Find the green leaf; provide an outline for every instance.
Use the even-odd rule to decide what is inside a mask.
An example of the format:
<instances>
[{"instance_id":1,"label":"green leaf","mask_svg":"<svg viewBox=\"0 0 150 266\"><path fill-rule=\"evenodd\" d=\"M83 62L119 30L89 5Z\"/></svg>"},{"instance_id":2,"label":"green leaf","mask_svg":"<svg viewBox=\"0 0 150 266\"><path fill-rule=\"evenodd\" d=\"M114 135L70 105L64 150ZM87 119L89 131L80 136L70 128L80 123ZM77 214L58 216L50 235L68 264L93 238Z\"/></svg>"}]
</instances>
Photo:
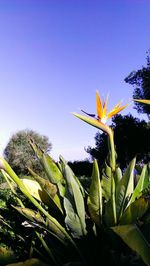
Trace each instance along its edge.
<instances>
[{"instance_id":1,"label":"green leaf","mask_svg":"<svg viewBox=\"0 0 150 266\"><path fill-rule=\"evenodd\" d=\"M88 198L88 207L90 215L93 221L99 226L102 221L102 190L100 180L100 175L97 160L94 160L93 167L92 178L91 187L90 185L90 190Z\"/></svg>"},{"instance_id":2,"label":"green leaf","mask_svg":"<svg viewBox=\"0 0 150 266\"><path fill-rule=\"evenodd\" d=\"M108 165L106 161L102 170L102 182L101 180L102 192L103 196L106 200L105 206L104 217L105 223L108 225L106 226L111 226L115 224L116 224L117 220L116 219L116 204L115 200L116 186L114 176L115 178L115 173L109 165Z\"/></svg>"},{"instance_id":3,"label":"green leaf","mask_svg":"<svg viewBox=\"0 0 150 266\"><path fill-rule=\"evenodd\" d=\"M66 226L70 229L73 236L78 238L84 235L86 235L87 231L86 230L85 217L85 213L84 200L78 184L75 179L73 174L69 166L67 165L66 164L64 171L64 173L66 181L66 190L64 198L64 207L66 212L66 216L65 220Z\"/></svg>"},{"instance_id":4,"label":"green leaf","mask_svg":"<svg viewBox=\"0 0 150 266\"><path fill-rule=\"evenodd\" d=\"M57 193L57 186L53 184L47 180L43 178L38 175L33 171L30 169L29 168L29 172L33 175L34 179L38 182L42 189L46 194L48 198L47 201L41 200L49 206L56 209L58 208L63 214L63 210L62 210L60 201L59 197ZM40 196L42 195L39 192Z\"/></svg>"},{"instance_id":5,"label":"green leaf","mask_svg":"<svg viewBox=\"0 0 150 266\"><path fill-rule=\"evenodd\" d=\"M32 170L29 167L28 171L29 169L30 175L31 173L33 177L36 181L37 182L38 182L42 189L46 191L51 198L53 199L57 193L57 186L53 184L49 181L43 178L37 174Z\"/></svg>"},{"instance_id":6,"label":"green leaf","mask_svg":"<svg viewBox=\"0 0 150 266\"><path fill-rule=\"evenodd\" d=\"M144 165L140 176L139 179L139 180L133 192L131 199L131 203L134 202L135 199L140 197L142 195L142 191L147 188L150 184L148 172L148 166L146 165Z\"/></svg>"},{"instance_id":7,"label":"green leaf","mask_svg":"<svg viewBox=\"0 0 150 266\"><path fill-rule=\"evenodd\" d=\"M147 164L146 167L145 175L143 188L142 192L143 193L141 194L146 193L146 190L149 194L150 186L150 164Z\"/></svg>"},{"instance_id":8,"label":"green leaf","mask_svg":"<svg viewBox=\"0 0 150 266\"><path fill-rule=\"evenodd\" d=\"M42 163L46 173L50 181L51 182L55 184L57 184L59 191L60 194L63 198L65 191L64 182L65 184L64 178L61 172L54 161L53 160L49 155L45 155L43 152L42 159L41 158L42 162Z\"/></svg>"},{"instance_id":9,"label":"green leaf","mask_svg":"<svg viewBox=\"0 0 150 266\"><path fill-rule=\"evenodd\" d=\"M43 167L48 178L51 183L59 185L58 186L58 188L61 196L65 195L64 194L64 185L63 187L64 180L63 176L59 168L50 156L46 154L31 140L30 139L30 144L34 151L36 155L39 159Z\"/></svg>"},{"instance_id":10,"label":"green leaf","mask_svg":"<svg viewBox=\"0 0 150 266\"><path fill-rule=\"evenodd\" d=\"M116 202L115 197L116 189L115 182L113 174L112 173L111 182L111 199L110 199L112 207L113 213L113 224L116 224L117 223L116 210Z\"/></svg>"},{"instance_id":11,"label":"green leaf","mask_svg":"<svg viewBox=\"0 0 150 266\"><path fill-rule=\"evenodd\" d=\"M111 197L111 179L112 171L111 169L105 161L105 164L102 170L102 178L101 183L103 196L106 200L107 202Z\"/></svg>"},{"instance_id":12,"label":"green leaf","mask_svg":"<svg viewBox=\"0 0 150 266\"><path fill-rule=\"evenodd\" d=\"M112 173L111 182L111 196L108 202L106 202L105 207L104 219L107 226L112 226L116 224L117 222L116 213L116 209L115 194L115 183L114 178Z\"/></svg>"},{"instance_id":13,"label":"green leaf","mask_svg":"<svg viewBox=\"0 0 150 266\"><path fill-rule=\"evenodd\" d=\"M24 216L29 220L37 224L35 225L41 228L42 228L55 236L63 245L67 246L68 244L68 240L65 235L53 222L50 218L47 218L45 222L44 218L40 215L40 213L34 210L28 208L24 208L13 206L18 212Z\"/></svg>"},{"instance_id":14,"label":"green leaf","mask_svg":"<svg viewBox=\"0 0 150 266\"><path fill-rule=\"evenodd\" d=\"M42 236L36 231L35 232L37 236L41 242L41 243L45 250L52 260L54 265L58 265L55 259L55 257L52 250L50 248L47 244Z\"/></svg>"},{"instance_id":15,"label":"green leaf","mask_svg":"<svg viewBox=\"0 0 150 266\"><path fill-rule=\"evenodd\" d=\"M114 174L114 178L116 186L117 186L117 185L120 181L122 178L122 172L120 168L118 167L116 167Z\"/></svg>"},{"instance_id":16,"label":"green leaf","mask_svg":"<svg viewBox=\"0 0 150 266\"><path fill-rule=\"evenodd\" d=\"M4 169L13 181L17 184L19 188L22 192L34 205L47 219L51 225L51 230L57 235L58 232L60 232L69 243L73 245L77 252L80 253L75 243L62 225L52 216L42 207L39 203L29 192L26 188L22 181L21 180L15 173L10 166L6 161L4 158L0 157L0 167Z\"/></svg>"},{"instance_id":17,"label":"green leaf","mask_svg":"<svg viewBox=\"0 0 150 266\"><path fill-rule=\"evenodd\" d=\"M42 188L38 182L31 177L28 176L26 177L21 178L21 180L25 187L32 196L41 202L48 204L49 200L49 198L47 194Z\"/></svg>"},{"instance_id":18,"label":"green leaf","mask_svg":"<svg viewBox=\"0 0 150 266\"><path fill-rule=\"evenodd\" d=\"M12 207L14 208L20 213L28 219L32 221L33 222L37 222L43 224L45 224L45 222L43 218L40 214L40 213L34 210L28 208L24 208L15 206Z\"/></svg>"},{"instance_id":19,"label":"green leaf","mask_svg":"<svg viewBox=\"0 0 150 266\"><path fill-rule=\"evenodd\" d=\"M37 224L35 225L41 228L42 228L52 234L64 245L68 245L68 240L66 238L64 233L53 223L51 219L47 218L45 222L44 218L40 215L40 213L34 210L28 208L24 208L13 206L18 212L24 216L29 220Z\"/></svg>"},{"instance_id":20,"label":"green leaf","mask_svg":"<svg viewBox=\"0 0 150 266\"><path fill-rule=\"evenodd\" d=\"M123 214L120 220L119 224L123 225L128 224L132 224L137 222L138 220L139 219L145 214L149 207L149 201L142 197L136 200L131 204L129 205Z\"/></svg>"},{"instance_id":21,"label":"green leaf","mask_svg":"<svg viewBox=\"0 0 150 266\"><path fill-rule=\"evenodd\" d=\"M45 170L47 175L52 183L56 184L62 180L63 178L63 176L56 164L53 160L49 155L46 155L43 153L41 158L43 166Z\"/></svg>"},{"instance_id":22,"label":"green leaf","mask_svg":"<svg viewBox=\"0 0 150 266\"><path fill-rule=\"evenodd\" d=\"M61 155L59 156L60 162L60 166L61 164L60 168L62 171L62 175L65 171L65 166L68 165L68 168L71 170L69 171L73 173L72 174L74 177L76 181L77 182L80 189L82 193L83 197L85 197L85 191L78 178L77 178L72 170L63 157Z\"/></svg>"},{"instance_id":23,"label":"green leaf","mask_svg":"<svg viewBox=\"0 0 150 266\"><path fill-rule=\"evenodd\" d=\"M119 236L120 236L123 241L133 250L139 254L145 263L146 265L150 265L150 246L149 244L142 233L136 225L122 225L120 226L112 227L111 229Z\"/></svg>"},{"instance_id":24,"label":"green leaf","mask_svg":"<svg viewBox=\"0 0 150 266\"><path fill-rule=\"evenodd\" d=\"M76 238L81 238L79 237L83 236L83 232L82 227L79 216L77 214L74 210L74 209L69 199L68 200L69 196L67 194L65 198L64 196L64 206L66 211L66 215L65 222L67 227L70 231L73 237Z\"/></svg>"},{"instance_id":25,"label":"green leaf","mask_svg":"<svg viewBox=\"0 0 150 266\"><path fill-rule=\"evenodd\" d=\"M134 170L136 159L134 158L130 163L125 173L122 178L118 184L116 188L116 206L117 220L119 221L125 208L126 208L129 203L129 200L133 192L134 187Z\"/></svg>"},{"instance_id":26,"label":"green leaf","mask_svg":"<svg viewBox=\"0 0 150 266\"><path fill-rule=\"evenodd\" d=\"M91 125L99 129L100 129L108 134L110 134L110 128L105 124L95 119L92 119L82 115L75 113L72 114L74 115L78 118Z\"/></svg>"}]
</instances>

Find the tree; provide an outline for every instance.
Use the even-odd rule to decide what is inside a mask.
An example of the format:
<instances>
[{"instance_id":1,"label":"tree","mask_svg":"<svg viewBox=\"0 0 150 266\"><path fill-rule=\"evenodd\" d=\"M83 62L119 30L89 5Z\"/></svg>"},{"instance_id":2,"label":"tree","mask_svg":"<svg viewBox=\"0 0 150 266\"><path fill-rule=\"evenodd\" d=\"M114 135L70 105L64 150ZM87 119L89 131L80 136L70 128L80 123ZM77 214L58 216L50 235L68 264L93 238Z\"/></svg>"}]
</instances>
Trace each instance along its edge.
<instances>
[{"instance_id":1,"label":"tree","mask_svg":"<svg viewBox=\"0 0 150 266\"><path fill-rule=\"evenodd\" d=\"M141 162L141 161L145 163L149 161L150 159L150 124L145 122L144 120L140 121L139 119L134 117L130 114L125 116L120 115L116 115L112 120L113 124L112 122L111 128L112 127L114 131L114 136L116 148L117 156L117 160L121 167L121 168L125 168L130 161L135 155L137 158L137 162ZM93 157L91 158L95 158L99 160L100 165L102 165L108 153L107 141L107 137L103 132L102 134L98 132L95 137L95 142L96 140L95 146L94 148L90 147L87 148L87 152Z\"/></svg>"},{"instance_id":2,"label":"tree","mask_svg":"<svg viewBox=\"0 0 150 266\"><path fill-rule=\"evenodd\" d=\"M28 169L27 168L29 167L36 171L41 172L42 172L42 168L36 156L29 143L29 138L32 138L35 143L43 150L48 153L49 153L53 145L49 142L48 137L39 134L34 131L30 130L26 129L28 130L23 130L16 133L12 136L7 145L4 151L4 156L13 169L18 175L22 174L24 175L28 173Z\"/></svg>"},{"instance_id":3,"label":"tree","mask_svg":"<svg viewBox=\"0 0 150 266\"><path fill-rule=\"evenodd\" d=\"M84 175L88 177L91 177L92 173L92 168L93 162L92 164L89 160L85 159L86 160L78 161L68 162L68 164L71 168L75 174L75 175L79 177Z\"/></svg>"},{"instance_id":4,"label":"tree","mask_svg":"<svg viewBox=\"0 0 150 266\"><path fill-rule=\"evenodd\" d=\"M91 162L87 159L80 161L78 161L68 162L68 164L73 171L75 175L79 178L79 180L83 186L88 192L89 190L89 188L91 183L91 179L92 173L93 163Z\"/></svg>"},{"instance_id":5,"label":"tree","mask_svg":"<svg viewBox=\"0 0 150 266\"><path fill-rule=\"evenodd\" d=\"M136 71L132 71L125 79L125 82L130 84L134 86L133 98L140 99L150 99L150 49L147 54L147 59L146 57L147 62L147 66L140 69ZM135 110L136 108L139 113L146 113L150 118L150 105L143 104L141 103L135 102Z\"/></svg>"}]
</instances>

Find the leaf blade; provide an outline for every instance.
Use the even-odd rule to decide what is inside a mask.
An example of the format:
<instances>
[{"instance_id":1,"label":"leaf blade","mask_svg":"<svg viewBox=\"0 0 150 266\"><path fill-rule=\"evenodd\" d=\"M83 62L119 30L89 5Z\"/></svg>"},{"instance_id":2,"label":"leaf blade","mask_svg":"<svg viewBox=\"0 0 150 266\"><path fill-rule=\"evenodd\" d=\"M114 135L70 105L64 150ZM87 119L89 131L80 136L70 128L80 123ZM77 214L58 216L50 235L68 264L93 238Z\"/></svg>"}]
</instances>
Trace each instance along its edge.
<instances>
[{"instance_id":1,"label":"leaf blade","mask_svg":"<svg viewBox=\"0 0 150 266\"><path fill-rule=\"evenodd\" d=\"M79 186L74 177L72 171L68 165L66 164L64 169L64 173L66 181L66 190L64 198L64 205L66 212L66 216L65 221L66 223L72 231L72 233L75 232L74 234L76 237L80 237L84 235L86 235L87 231L86 232L85 215L85 210L83 197Z\"/></svg>"},{"instance_id":2,"label":"leaf blade","mask_svg":"<svg viewBox=\"0 0 150 266\"><path fill-rule=\"evenodd\" d=\"M89 212L93 221L99 226L102 221L102 190L100 180L100 174L99 172L97 160L94 160L93 165L92 178L91 187L90 185L90 190L88 198L88 206Z\"/></svg>"},{"instance_id":3,"label":"leaf blade","mask_svg":"<svg viewBox=\"0 0 150 266\"><path fill-rule=\"evenodd\" d=\"M134 157L133 160L132 160L127 168L125 173L118 184L116 188L116 206L117 220L119 221L122 214L124 210L127 206L128 205L125 205L129 203L129 199L133 192L134 186L133 188L134 182L134 169L136 160Z\"/></svg>"},{"instance_id":4,"label":"leaf blade","mask_svg":"<svg viewBox=\"0 0 150 266\"><path fill-rule=\"evenodd\" d=\"M150 265L150 246L146 239L145 240L144 236L137 226L133 224L134 225L123 225L110 228L117 234L117 235L121 237L124 242L133 250L139 254L142 258L146 265Z\"/></svg>"}]
</instances>

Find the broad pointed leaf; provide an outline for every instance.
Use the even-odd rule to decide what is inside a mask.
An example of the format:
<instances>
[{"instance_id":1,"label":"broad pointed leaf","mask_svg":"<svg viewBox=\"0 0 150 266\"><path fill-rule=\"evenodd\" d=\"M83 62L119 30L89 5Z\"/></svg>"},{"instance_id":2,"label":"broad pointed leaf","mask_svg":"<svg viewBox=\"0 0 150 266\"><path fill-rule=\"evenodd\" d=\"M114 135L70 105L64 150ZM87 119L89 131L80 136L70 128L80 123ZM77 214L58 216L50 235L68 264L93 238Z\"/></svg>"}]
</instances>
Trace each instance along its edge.
<instances>
[{"instance_id":1,"label":"broad pointed leaf","mask_svg":"<svg viewBox=\"0 0 150 266\"><path fill-rule=\"evenodd\" d=\"M121 237L124 242L133 250L139 254L145 263L146 265L150 265L150 246L149 244L142 233L136 225L122 225L120 226L112 227L112 229L117 235Z\"/></svg>"},{"instance_id":2,"label":"broad pointed leaf","mask_svg":"<svg viewBox=\"0 0 150 266\"><path fill-rule=\"evenodd\" d=\"M61 164L60 169L62 170L62 174L64 174L65 170L65 166L67 165L70 170L71 173L72 171L72 174L74 177L82 193L83 197L85 197L85 191L78 178L77 178L72 170L63 157L61 155L59 156L60 162L60 166Z\"/></svg>"},{"instance_id":3,"label":"broad pointed leaf","mask_svg":"<svg viewBox=\"0 0 150 266\"><path fill-rule=\"evenodd\" d=\"M110 132L110 128L105 124L100 121L99 121L96 119L92 119L82 115L75 113L73 113L75 116L87 123L107 133L108 135Z\"/></svg>"},{"instance_id":4,"label":"broad pointed leaf","mask_svg":"<svg viewBox=\"0 0 150 266\"><path fill-rule=\"evenodd\" d=\"M36 155L39 159L43 167L50 182L54 183L52 184L58 184L59 182L59 186L58 186L60 194L63 196L64 194L64 188L63 184L64 180L63 176L59 168L50 156L46 154L32 141L30 141L30 144L34 151Z\"/></svg>"},{"instance_id":5,"label":"broad pointed leaf","mask_svg":"<svg viewBox=\"0 0 150 266\"><path fill-rule=\"evenodd\" d=\"M111 197L111 179L112 171L111 169L105 161L104 169L103 167L102 172L102 178L101 183L103 196L106 200L107 202Z\"/></svg>"},{"instance_id":6,"label":"broad pointed leaf","mask_svg":"<svg viewBox=\"0 0 150 266\"><path fill-rule=\"evenodd\" d=\"M47 202L45 202L47 205L52 207L59 208L59 210L63 213L61 206L60 200L58 195L57 192L57 186L51 183L47 180L43 178L38 175L33 171L30 168L29 170L31 174L32 174L34 178L40 185L43 191L47 194L48 198ZM53 205L52 203L53 200Z\"/></svg>"},{"instance_id":7,"label":"broad pointed leaf","mask_svg":"<svg viewBox=\"0 0 150 266\"><path fill-rule=\"evenodd\" d=\"M40 201L45 203L48 204L49 200L49 198L47 194L42 188L38 182L31 177L25 177L21 178L21 180L28 191L32 196Z\"/></svg>"},{"instance_id":8,"label":"broad pointed leaf","mask_svg":"<svg viewBox=\"0 0 150 266\"><path fill-rule=\"evenodd\" d=\"M24 208L15 206L12 207L14 208L20 213L28 219L32 221L33 222L35 222L45 224L45 222L43 218L40 213L34 210L28 208Z\"/></svg>"},{"instance_id":9,"label":"broad pointed leaf","mask_svg":"<svg viewBox=\"0 0 150 266\"><path fill-rule=\"evenodd\" d=\"M116 210L115 194L115 183L114 178L112 173L111 182L111 196L109 200L105 205L105 210L104 219L107 226L112 226L116 224L117 223Z\"/></svg>"},{"instance_id":10,"label":"broad pointed leaf","mask_svg":"<svg viewBox=\"0 0 150 266\"><path fill-rule=\"evenodd\" d=\"M93 221L99 226L102 221L102 190L100 180L100 175L97 161L95 159L93 165L92 179L91 186L90 185L90 190L88 198L88 207L90 215Z\"/></svg>"},{"instance_id":11,"label":"broad pointed leaf","mask_svg":"<svg viewBox=\"0 0 150 266\"><path fill-rule=\"evenodd\" d=\"M134 158L130 163L125 173L122 178L118 184L116 188L116 206L117 220L120 220L120 218L123 212L127 206L129 202L129 200L133 192L134 187L134 170L136 159Z\"/></svg>"},{"instance_id":12,"label":"broad pointed leaf","mask_svg":"<svg viewBox=\"0 0 150 266\"><path fill-rule=\"evenodd\" d=\"M148 200L142 197L136 200L128 206L124 213L123 214L119 222L119 224L123 225L128 224L133 224L135 223L145 214L149 207L149 203Z\"/></svg>"},{"instance_id":13,"label":"broad pointed leaf","mask_svg":"<svg viewBox=\"0 0 150 266\"><path fill-rule=\"evenodd\" d=\"M114 175L115 184L117 185L120 181L122 178L122 172L120 168L118 167L116 167Z\"/></svg>"},{"instance_id":14,"label":"broad pointed leaf","mask_svg":"<svg viewBox=\"0 0 150 266\"><path fill-rule=\"evenodd\" d=\"M49 247L44 239L41 235L41 234L36 231L35 232L41 243L45 250L48 255L48 257L49 255L52 260L54 265L57 266L58 265L56 261L55 256L53 253L53 250Z\"/></svg>"},{"instance_id":15,"label":"broad pointed leaf","mask_svg":"<svg viewBox=\"0 0 150 266\"><path fill-rule=\"evenodd\" d=\"M75 179L73 174L68 165L66 165L65 168L64 175L65 173L66 183L66 190L64 200L64 205L66 212L66 216L65 220L66 224L69 228L71 231L73 236L76 237L80 237L86 234L85 213L84 200L78 184Z\"/></svg>"},{"instance_id":16,"label":"broad pointed leaf","mask_svg":"<svg viewBox=\"0 0 150 266\"><path fill-rule=\"evenodd\" d=\"M64 206L66 211L66 215L65 222L67 227L71 233L74 238L79 238L84 235L82 228L81 222L79 217L76 212L75 212L72 204L71 203L68 195L67 194L65 198L64 196Z\"/></svg>"},{"instance_id":17,"label":"broad pointed leaf","mask_svg":"<svg viewBox=\"0 0 150 266\"><path fill-rule=\"evenodd\" d=\"M147 168L145 174L144 183L142 193L143 196L148 196L149 198L150 184L150 166L148 163Z\"/></svg>"},{"instance_id":18,"label":"broad pointed leaf","mask_svg":"<svg viewBox=\"0 0 150 266\"><path fill-rule=\"evenodd\" d=\"M148 171L148 166L146 165L144 165L142 171L138 182L133 192L131 199L130 203L131 201L131 203L134 202L135 199L138 198L142 195L142 191L147 188L150 184L150 180L149 179L150 177Z\"/></svg>"}]
</instances>

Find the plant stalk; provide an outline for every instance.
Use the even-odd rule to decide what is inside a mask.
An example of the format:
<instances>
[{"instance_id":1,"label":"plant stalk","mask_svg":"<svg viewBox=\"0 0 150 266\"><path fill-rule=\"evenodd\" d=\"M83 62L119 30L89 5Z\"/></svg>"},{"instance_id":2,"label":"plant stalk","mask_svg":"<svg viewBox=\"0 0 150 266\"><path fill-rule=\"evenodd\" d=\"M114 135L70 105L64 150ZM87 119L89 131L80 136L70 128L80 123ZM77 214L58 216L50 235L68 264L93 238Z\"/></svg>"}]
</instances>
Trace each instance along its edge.
<instances>
[{"instance_id":1,"label":"plant stalk","mask_svg":"<svg viewBox=\"0 0 150 266\"><path fill-rule=\"evenodd\" d=\"M114 134L111 128L109 127L108 127L109 129L107 130L108 136L109 145L110 153L110 165L112 169L113 174L114 173L116 168L116 157L115 153L114 138Z\"/></svg>"}]
</instances>

